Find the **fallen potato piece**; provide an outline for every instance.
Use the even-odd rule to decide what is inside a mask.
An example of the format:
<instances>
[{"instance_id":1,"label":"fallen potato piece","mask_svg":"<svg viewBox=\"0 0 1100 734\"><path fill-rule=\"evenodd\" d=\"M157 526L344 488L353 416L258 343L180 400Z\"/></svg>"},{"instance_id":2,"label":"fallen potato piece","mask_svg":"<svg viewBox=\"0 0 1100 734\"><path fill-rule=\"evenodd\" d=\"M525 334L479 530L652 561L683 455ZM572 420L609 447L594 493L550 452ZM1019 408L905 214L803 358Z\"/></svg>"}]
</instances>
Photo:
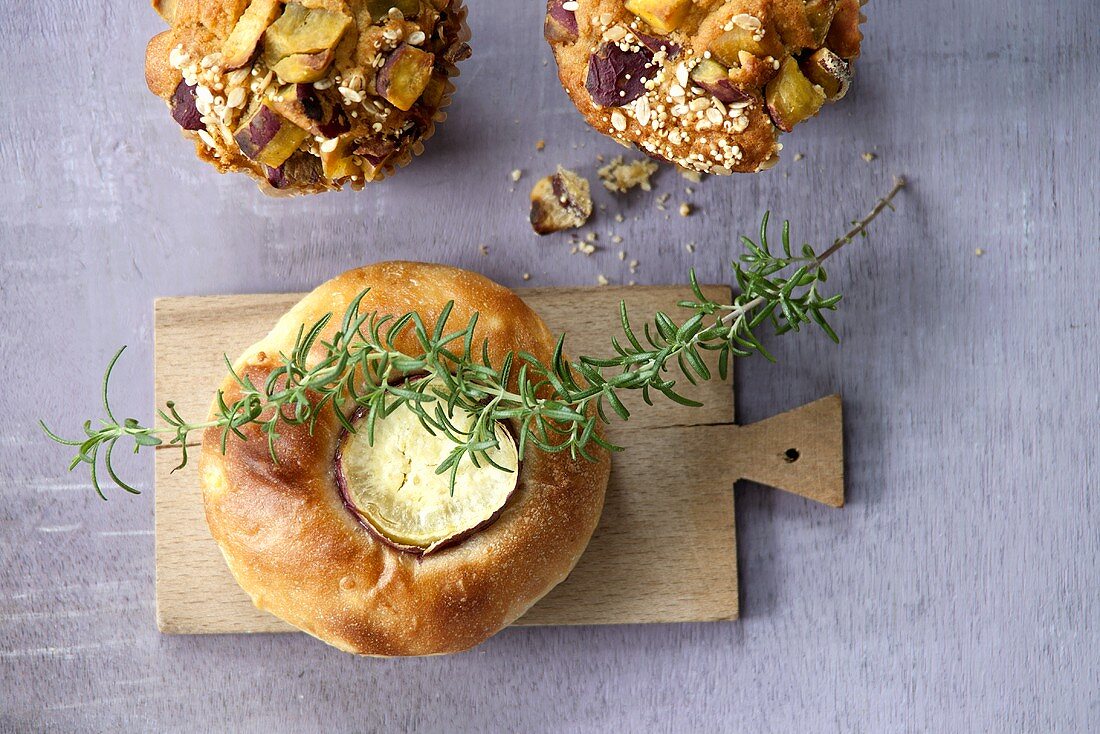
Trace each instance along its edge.
<instances>
[{"instance_id":1,"label":"fallen potato piece","mask_svg":"<svg viewBox=\"0 0 1100 734\"><path fill-rule=\"evenodd\" d=\"M539 236L585 225L592 212L592 204L589 181L574 172L559 166L556 173L541 179L536 183L531 192L530 223Z\"/></svg>"}]
</instances>

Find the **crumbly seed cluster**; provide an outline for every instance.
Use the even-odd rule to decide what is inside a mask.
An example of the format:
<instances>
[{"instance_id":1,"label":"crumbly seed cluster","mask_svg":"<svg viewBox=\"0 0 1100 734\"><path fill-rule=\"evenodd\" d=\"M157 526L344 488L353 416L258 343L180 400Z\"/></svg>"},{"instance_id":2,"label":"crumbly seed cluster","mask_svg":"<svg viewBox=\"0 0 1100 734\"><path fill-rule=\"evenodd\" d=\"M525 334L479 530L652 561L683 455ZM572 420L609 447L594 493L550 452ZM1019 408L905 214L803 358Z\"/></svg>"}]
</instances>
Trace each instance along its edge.
<instances>
[{"instance_id":1,"label":"crumbly seed cluster","mask_svg":"<svg viewBox=\"0 0 1100 734\"><path fill-rule=\"evenodd\" d=\"M597 170L599 178L606 189L615 193L625 193L631 189L637 187L644 191L650 191L652 187L651 178L658 168L658 164L654 161L643 158L627 161L620 155Z\"/></svg>"}]
</instances>

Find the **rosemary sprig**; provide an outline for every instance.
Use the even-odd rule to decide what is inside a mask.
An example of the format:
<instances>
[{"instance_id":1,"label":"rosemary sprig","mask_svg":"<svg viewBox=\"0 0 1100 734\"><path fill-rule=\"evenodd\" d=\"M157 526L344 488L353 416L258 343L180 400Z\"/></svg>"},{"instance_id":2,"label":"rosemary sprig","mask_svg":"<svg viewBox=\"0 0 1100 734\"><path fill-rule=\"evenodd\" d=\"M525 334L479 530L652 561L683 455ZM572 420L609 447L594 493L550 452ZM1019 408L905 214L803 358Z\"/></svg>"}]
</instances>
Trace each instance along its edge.
<instances>
[{"instance_id":1,"label":"rosemary sprig","mask_svg":"<svg viewBox=\"0 0 1100 734\"><path fill-rule=\"evenodd\" d=\"M111 375L125 347L111 359L104 376L102 398L105 415L96 426L86 420L81 439L67 440L41 424L49 439L78 449L68 469L87 464L96 493L106 499L97 469L101 462L111 482L130 493L140 493L118 476L111 458L120 440L131 440L135 454L145 447L178 447L182 453L178 470L188 463L187 449L192 433L218 427L223 453L230 438L248 440L242 428L253 423L260 428L275 461L281 425L313 425L328 408L349 431L365 428L372 443L377 422L404 404L430 433L447 435L455 447L435 471L450 474L452 493L457 470L463 460L497 467L487 452L496 446L495 422L510 421L518 428L518 448L521 459L530 445L547 452L569 451L572 456L594 461L593 449L622 450L597 434L598 424L631 417L619 393L637 389L650 406L656 394L687 406L701 405L680 394L667 370L674 359L691 384L713 378L702 352L717 352L718 377L726 379L731 358L759 354L774 361L756 334L765 321L781 334L809 324L819 326L832 341L840 341L824 315L835 309L842 296L821 294L820 287L828 279L823 263L858 236L865 236L868 227L906 184L901 178L873 210L819 255L807 244L793 252L788 221L783 223L779 254L769 244L769 214L763 217L758 242L742 236L745 253L732 266L741 293L728 305L706 298L692 270L689 278L694 299L677 304L691 313L681 324L660 311L638 331L630 322L625 302L620 302L621 337L611 337L614 357L565 359L563 334L547 364L528 353L509 353L498 366L490 363L487 343L474 344L477 313L463 327L447 331L453 304L446 305L430 330L417 312L397 317L359 312L365 291L348 308L330 342L321 339L333 314L299 330L294 345L260 386L225 362L240 395L230 402L220 390L211 420L189 423L170 401L157 413L162 424L147 426L132 418L116 420L107 394ZM418 346L416 354L406 354L394 347L397 336L412 330ZM458 407L475 417L469 429L454 424ZM361 410L364 422L355 427L348 416ZM318 360L310 356L316 345L324 355Z\"/></svg>"}]
</instances>

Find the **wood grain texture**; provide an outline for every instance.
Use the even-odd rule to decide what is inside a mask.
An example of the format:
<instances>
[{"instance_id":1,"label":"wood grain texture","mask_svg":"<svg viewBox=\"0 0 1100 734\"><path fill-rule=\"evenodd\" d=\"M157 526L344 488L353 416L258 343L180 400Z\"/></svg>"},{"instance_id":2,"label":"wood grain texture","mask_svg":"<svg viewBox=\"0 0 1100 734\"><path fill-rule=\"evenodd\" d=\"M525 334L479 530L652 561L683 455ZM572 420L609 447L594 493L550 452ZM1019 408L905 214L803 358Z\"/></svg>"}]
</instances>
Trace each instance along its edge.
<instances>
[{"instance_id":1,"label":"wood grain texture","mask_svg":"<svg viewBox=\"0 0 1100 734\"><path fill-rule=\"evenodd\" d=\"M826 400L741 430L731 424L734 397L728 385L716 380L693 386L681 379L685 393L705 406L697 410L665 401L648 408L634 395L628 401L636 419L609 426L609 439L629 450L615 459L603 517L586 553L571 576L518 621L519 625L649 623L728 620L737 617L738 602L733 482L747 475L839 505L844 501L839 399ZM156 457L156 577L157 625L162 632L182 634L293 631L287 624L255 608L231 576L205 525L196 464L175 472L178 450L159 450ZM302 294L160 299L155 306L156 404L174 399L183 415L204 415L224 372L223 350L229 347L231 357L260 338ZM571 353L600 354L618 323L618 301L626 298L633 313L674 312L683 288L673 287L527 289L518 291L556 333L567 333ZM727 286L706 287L707 296L727 303L732 295ZM799 446L807 455L791 462L783 456L789 446Z\"/></svg>"},{"instance_id":2,"label":"wood grain texture","mask_svg":"<svg viewBox=\"0 0 1100 734\"><path fill-rule=\"evenodd\" d=\"M762 175L689 184L669 169L656 176L653 193L616 197L596 186L599 252L570 256L567 237L536 238L525 221L529 184L561 163L595 179L596 157L630 153L584 127L556 80L541 33L541 2L481 0L470 8L474 56L464 64L455 105L422 159L380 188L314 200L267 201L247 181L215 175L196 159L141 78L145 44L164 24L142 3L42 0L6 3L0 16L0 120L0 303L5 382L0 405L0 732L454 731L1075 732L1100 731L1100 483L1098 233L1100 2L1006 2L1002 0L874 0L868 6L867 40L850 95L789 135L781 165ZM738 234L752 234L765 208L792 220L795 239L825 244L883 193L898 172L912 181L899 206L830 266L829 287L846 295L834 320L842 345L808 334L766 340L779 363L747 359L737 366L737 419L748 424L837 391L844 395L847 502L842 513L746 482L736 488L741 617L733 623L508 629L468 655L416 661L364 661L343 656L302 635L166 636L155 631L153 461L146 453L124 467L146 494L96 499L84 475L63 472L69 454L40 440L38 418L71 435L98 412L97 381L116 347L129 343L114 387L118 412L148 419L152 397L152 301L162 295L284 292L307 289L349 267L381 259L417 258L473 268L511 286L584 286L603 274L616 285L684 282L690 266L707 282L728 283ZM697 206L690 218L675 215L679 200ZM655 207L658 194L670 195L668 212Z\"/></svg>"}]
</instances>

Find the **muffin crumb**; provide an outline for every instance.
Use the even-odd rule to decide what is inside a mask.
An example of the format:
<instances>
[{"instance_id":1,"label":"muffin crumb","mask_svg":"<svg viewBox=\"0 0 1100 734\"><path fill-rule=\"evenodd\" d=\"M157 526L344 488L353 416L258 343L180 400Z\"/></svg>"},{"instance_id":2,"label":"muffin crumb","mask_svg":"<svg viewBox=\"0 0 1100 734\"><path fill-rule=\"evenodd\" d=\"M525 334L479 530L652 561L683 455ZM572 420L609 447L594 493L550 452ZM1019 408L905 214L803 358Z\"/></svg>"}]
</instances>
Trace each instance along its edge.
<instances>
[{"instance_id":1,"label":"muffin crumb","mask_svg":"<svg viewBox=\"0 0 1100 734\"><path fill-rule=\"evenodd\" d=\"M591 215L593 206L590 193L590 186L588 181L574 172L559 166L557 172L538 181L533 188L530 195L531 206L529 218L533 229L537 234L542 235L583 226Z\"/></svg>"},{"instance_id":2,"label":"muffin crumb","mask_svg":"<svg viewBox=\"0 0 1100 734\"><path fill-rule=\"evenodd\" d=\"M652 191L651 177L658 169L658 164L648 159L642 158L626 162L622 156L617 156L606 165L598 169L598 174L605 188L613 193L625 193L633 188L638 187L645 191Z\"/></svg>"}]
</instances>

